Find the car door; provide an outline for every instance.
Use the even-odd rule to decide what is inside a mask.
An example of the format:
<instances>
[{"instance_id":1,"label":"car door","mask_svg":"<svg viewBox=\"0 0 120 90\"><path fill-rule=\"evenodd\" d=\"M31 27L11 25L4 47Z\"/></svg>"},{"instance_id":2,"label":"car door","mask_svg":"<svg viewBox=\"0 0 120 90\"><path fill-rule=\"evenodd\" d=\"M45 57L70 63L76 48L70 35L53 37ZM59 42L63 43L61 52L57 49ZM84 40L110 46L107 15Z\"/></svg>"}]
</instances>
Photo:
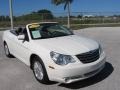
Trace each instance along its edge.
<instances>
[{"instance_id":1,"label":"car door","mask_svg":"<svg viewBox=\"0 0 120 90\"><path fill-rule=\"evenodd\" d=\"M21 34L25 35L25 40L18 40L18 37L16 40L16 47L17 45L16 49L17 57L21 60L28 65L29 63L29 57L31 53L30 49L28 48L30 48L30 44L28 34L26 29L25 28Z\"/></svg>"},{"instance_id":2,"label":"car door","mask_svg":"<svg viewBox=\"0 0 120 90\"><path fill-rule=\"evenodd\" d=\"M17 38L18 35L17 30L11 30L7 33L6 38L7 36L6 41L8 45L8 47L10 51L10 53L14 55L15 57L17 55L16 50L17 52L16 48L17 48L16 42Z\"/></svg>"}]
</instances>

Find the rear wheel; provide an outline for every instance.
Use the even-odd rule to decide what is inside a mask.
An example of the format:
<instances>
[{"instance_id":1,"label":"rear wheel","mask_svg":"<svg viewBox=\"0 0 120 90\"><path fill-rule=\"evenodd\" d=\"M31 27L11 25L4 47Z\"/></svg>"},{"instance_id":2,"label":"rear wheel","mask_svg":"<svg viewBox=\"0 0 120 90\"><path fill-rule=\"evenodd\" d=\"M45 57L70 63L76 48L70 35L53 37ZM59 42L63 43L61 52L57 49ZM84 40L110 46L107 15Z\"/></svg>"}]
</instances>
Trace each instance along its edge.
<instances>
[{"instance_id":1,"label":"rear wheel","mask_svg":"<svg viewBox=\"0 0 120 90\"><path fill-rule=\"evenodd\" d=\"M41 83L47 84L49 81L48 77L44 64L40 58L36 56L36 57L33 58L33 61L32 66L33 72L35 76L36 79Z\"/></svg>"},{"instance_id":2,"label":"rear wheel","mask_svg":"<svg viewBox=\"0 0 120 90\"><path fill-rule=\"evenodd\" d=\"M5 55L8 57L12 57L12 55L11 55L7 44L5 43L4 42L4 47Z\"/></svg>"}]
</instances>

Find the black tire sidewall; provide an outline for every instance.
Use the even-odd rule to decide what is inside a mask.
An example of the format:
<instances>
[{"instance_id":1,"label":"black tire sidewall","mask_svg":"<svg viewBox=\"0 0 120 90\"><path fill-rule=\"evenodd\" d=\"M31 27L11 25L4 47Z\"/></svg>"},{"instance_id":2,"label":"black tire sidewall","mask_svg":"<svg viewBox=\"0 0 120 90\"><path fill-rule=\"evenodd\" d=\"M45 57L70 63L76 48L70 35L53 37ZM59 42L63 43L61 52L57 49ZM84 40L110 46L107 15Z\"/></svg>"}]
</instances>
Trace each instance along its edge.
<instances>
[{"instance_id":1,"label":"black tire sidewall","mask_svg":"<svg viewBox=\"0 0 120 90\"><path fill-rule=\"evenodd\" d=\"M8 57L12 57L11 56L8 45L5 43L4 46L5 55ZM6 45L7 47L8 51L8 55L6 52Z\"/></svg>"},{"instance_id":2,"label":"black tire sidewall","mask_svg":"<svg viewBox=\"0 0 120 90\"><path fill-rule=\"evenodd\" d=\"M42 67L43 73L43 79L41 80L38 79L35 74L34 70L33 71L35 77L40 83L47 84L49 81L48 76L46 71L45 66L42 60L37 56L33 58L32 69L34 69L34 65L34 64L36 61L40 63Z\"/></svg>"}]
</instances>

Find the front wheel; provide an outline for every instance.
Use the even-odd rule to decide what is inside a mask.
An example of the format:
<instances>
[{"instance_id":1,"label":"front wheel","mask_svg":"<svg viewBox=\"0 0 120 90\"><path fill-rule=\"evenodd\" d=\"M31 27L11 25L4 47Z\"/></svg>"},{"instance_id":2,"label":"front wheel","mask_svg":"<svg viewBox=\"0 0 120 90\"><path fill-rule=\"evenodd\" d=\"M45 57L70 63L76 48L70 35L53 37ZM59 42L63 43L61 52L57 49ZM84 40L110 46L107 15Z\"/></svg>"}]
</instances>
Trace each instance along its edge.
<instances>
[{"instance_id":1,"label":"front wheel","mask_svg":"<svg viewBox=\"0 0 120 90\"><path fill-rule=\"evenodd\" d=\"M34 64L32 66L33 72L35 76L36 79L40 82L46 84L49 82L48 76L44 65L43 62L38 58L40 57L36 57L32 58L34 59L32 64Z\"/></svg>"},{"instance_id":2,"label":"front wheel","mask_svg":"<svg viewBox=\"0 0 120 90\"><path fill-rule=\"evenodd\" d=\"M4 47L5 54L7 57L11 57L13 55L11 55L7 44L5 42Z\"/></svg>"}]
</instances>

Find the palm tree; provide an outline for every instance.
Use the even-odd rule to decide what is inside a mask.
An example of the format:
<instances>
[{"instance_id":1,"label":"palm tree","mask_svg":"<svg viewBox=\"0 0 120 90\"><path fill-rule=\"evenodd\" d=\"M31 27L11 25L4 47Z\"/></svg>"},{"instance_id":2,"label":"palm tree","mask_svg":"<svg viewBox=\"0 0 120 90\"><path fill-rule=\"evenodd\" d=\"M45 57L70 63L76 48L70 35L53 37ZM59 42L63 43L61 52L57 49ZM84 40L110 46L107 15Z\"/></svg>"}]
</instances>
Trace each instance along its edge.
<instances>
[{"instance_id":1,"label":"palm tree","mask_svg":"<svg viewBox=\"0 0 120 90\"><path fill-rule=\"evenodd\" d=\"M68 28L70 28L70 4L74 1L72 0L52 0L52 3L56 5L64 4L64 11L67 7L68 11Z\"/></svg>"}]
</instances>

